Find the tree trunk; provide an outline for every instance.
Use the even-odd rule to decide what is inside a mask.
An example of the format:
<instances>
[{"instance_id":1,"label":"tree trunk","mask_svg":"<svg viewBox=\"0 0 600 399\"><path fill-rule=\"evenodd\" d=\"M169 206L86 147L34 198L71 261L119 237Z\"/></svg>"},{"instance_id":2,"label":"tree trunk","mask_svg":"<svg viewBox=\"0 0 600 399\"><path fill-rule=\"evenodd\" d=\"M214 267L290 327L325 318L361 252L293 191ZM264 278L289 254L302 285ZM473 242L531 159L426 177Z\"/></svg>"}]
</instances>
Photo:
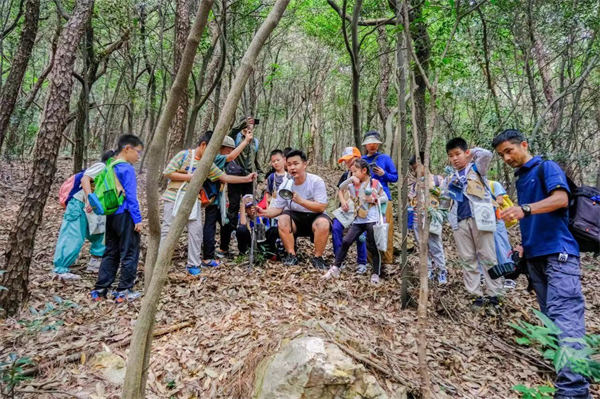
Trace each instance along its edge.
<instances>
[{"instance_id":1,"label":"tree trunk","mask_svg":"<svg viewBox=\"0 0 600 399\"><path fill-rule=\"evenodd\" d=\"M312 94L311 123L310 129L311 137L311 150L312 156L309 158L313 159L314 163L318 165L323 164L323 141L322 124L323 102L324 87L327 74L329 71L327 65L317 74L317 81Z\"/></svg>"},{"instance_id":2,"label":"tree trunk","mask_svg":"<svg viewBox=\"0 0 600 399\"><path fill-rule=\"evenodd\" d=\"M21 86L33 48L38 29L39 16L40 10L40 0L26 0L25 22L15 56L14 56L9 75L1 92L0 99L0 152L1 152L6 132L10 121L10 117L14 109L18 96L19 90Z\"/></svg>"},{"instance_id":3,"label":"tree trunk","mask_svg":"<svg viewBox=\"0 0 600 399\"><path fill-rule=\"evenodd\" d=\"M95 56L94 49L94 38L93 29L90 21L86 31L86 35L82 41L84 45L83 57L83 70L82 75L84 80L79 97L77 108L77 115L75 123L74 137L73 166L73 174L78 173L84 166L84 153L86 141L86 126L89 115L89 95L91 87L96 80L96 76L98 69L98 62Z\"/></svg>"},{"instance_id":4,"label":"tree trunk","mask_svg":"<svg viewBox=\"0 0 600 399\"><path fill-rule=\"evenodd\" d=\"M408 216L407 212L408 200L408 179L409 173L408 168L409 150L407 133L406 94L406 54L404 49L405 43L405 36L402 27L402 19L401 14L402 0L395 0L395 12L397 24L396 29L396 70L398 106L398 123L396 131L397 133L395 148L397 153L397 165L400 165L400 176L398 187L398 198L400 199L398 209L398 218L401 229L402 237L401 252L401 305L404 310L408 306L410 298L408 289L409 285L409 269L407 249L408 233Z\"/></svg>"},{"instance_id":5,"label":"tree trunk","mask_svg":"<svg viewBox=\"0 0 600 399\"><path fill-rule=\"evenodd\" d=\"M351 87L352 99L352 123L355 145L357 148L361 148L362 139L360 119L360 50L358 28L358 24L363 1L361 0L356 0L354 7L351 28L352 53L351 57L354 61L352 64L352 83Z\"/></svg>"},{"instance_id":6,"label":"tree trunk","mask_svg":"<svg viewBox=\"0 0 600 399\"><path fill-rule=\"evenodd\" d=\"M10 315L15 315L28 296L28 276L33 251L35 234L41 222L44 209L56 171L56 163L61 141L61 134L65 127L72 87L72 73L75 61L77 47L92 12L93 0L79 0L59 39L54 66L49 81L50 85L36 144L33 167L26 192L26 196L20 206L15 223L10 233L5 265L6 273L2 275L0 285L9 289L0 291L0 306Z\"/></svg>"},{"instance_id":7,"label":"tree trunk","mask_svg":"<svg viewBox=\"0 0 600 399\"><path fill-rule=\"evenodd\" d=\"M377 109L381 122L382 127L386 124L390 111L387 105L387 101L388 97L392 65L390 53L390 46L388 42L386 27L382 25L378 27L377 32L378 34L377 39L379 50L379 75L380 79L378 88L377 99ZM390 148L386 148L386 152L390 153ZM386 144L388 141L386 138Z\"/></svg>"},{"instance_id":8,"label":"tree trunk","mask_svg":"<svg viewBox=\"0 0 600 399\"><path fill-rule=\"evenodd\" d=\"M188 0L176 0L175 42L174 57L174 71L176 74L180 66L185 46L190 30L190 17L189 13L190 7ZM187 123L189 103L188 88L186 87L180 101L175 118L172 123L168 146L168 150L166 158L167 161L183 148Z\"/></svg>"},{"instance_id":9,"label":"tree trunk","mask_svg":"<svg viewBox=\"0 0 600 399\"><path fill-rule=\"evenodd\" d=\"M148 371L154 321L162 289L165 284L175 245L187 222L187 218L196 199L197 193L206 178L210 167L221 146L221 142L227 133L235 117L235 112L245 86L257 57L266 40L277 25L290 0L278 0L253 39L242 60L216 127L214 135L201 160L190 183L179 212L173 223L157 258L135 327L131 343L122 399L145 399L145 384L144 373ZM152 149L159 154L166 138L167 129L174 115L179 98L186 87L193 64L194 55L207 19L212 1L202 0L199 7L198 14L184 52L180 70L171 91L167 105L159 123ZM154 166L150 171L156 175L148 177L156 189L160 164L151 157L150 162ZM158 193L153 200L158 208ZM155 236L159 238L159 230Z\"/></svg>"},{"instance_id":10,"label":"tree trunk","mask_svg":"<svg viewBox=\"0 0 600 399\"><path fill-rule=\"evenodd\" d=\"M411 12L409 16L411 28L415 32L414 37L414 45L417 58L426 74L428 74L431 54L431 43L427 28L427 22L423 14L423 2L420 0L410 0ZM414 64L413 71L416 85L414 93L416 120L419 133L420 151L422 151L425 143L425 137L427 130L427 118L426 95L427 90L425 78L418 67Z\"/></svg>"}]
</instances>

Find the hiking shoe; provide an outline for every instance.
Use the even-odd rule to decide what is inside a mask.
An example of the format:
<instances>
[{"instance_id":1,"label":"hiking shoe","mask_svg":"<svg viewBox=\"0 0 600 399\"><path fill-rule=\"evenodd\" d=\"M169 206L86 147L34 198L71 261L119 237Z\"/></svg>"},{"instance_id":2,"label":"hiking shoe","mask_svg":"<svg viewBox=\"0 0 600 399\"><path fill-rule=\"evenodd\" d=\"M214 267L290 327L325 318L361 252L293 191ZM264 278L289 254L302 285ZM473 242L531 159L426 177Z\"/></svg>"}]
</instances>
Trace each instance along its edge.
<instances>
[{"instance_id":1,"label":"hiking shoe","mask_svg":"<svg viewBox=\"0 0 600 399\"><path fill-rule=\"evenodd\" d=\"M438 272L438 283L441 285L447 284L447 271L443 270Z\"/></svg>"},{"instance_id":2,"label":"hiking shoe","mask_svg":"<svg viewBox=\"0 0 600 399\"><path fill-rule=\"evenodd\" d=\"M338 267L334 266L332 266L322 278L326 280L328 280L332 278L339 278L340 274L340 270Z\"/></svg>"},{"instance_id":3,"label":"hiking shoe","mask_svg":"<svg viewBox=\"0 0 600 399\"><path fill-rule=\"evenodd\" d=\"M483 297L478 297L474 299L473 299L470 307L471 311L478 312L482 310L485 302Z\"/></svg>"},{"instance_id":4,"label":"hiking shoe","mask_svg":"<svg viewBox=\"0 0 600 399\"><path fill-rule=\"evenodd\" d=\"M505 279L504 284L504 288L507 289L515 289L516 287L516 281L509 279Z\"/></svg>"},{"instance_id":5,"label":"hiking shoe","mask_svg":"<svg viewBox=\"0 0 600 399\"><path fill-rule=\"evenodd\" d=\"M202 262L202 266L205 267L216 267L221 266L222 262L216 259L211 259L213 260L203 261Z\"/></svg>"},{"instance_id":6,"label":"hiking shoe","mask_svg":"<svg viewBox=\"0 0 600 399\"><path fill-rule=\"evenodd\" d=\"M220 249L216 249L215 252L215 254L217 257L222 259L228 257L229 255L229 251L224 251Z\"/></svg>"},{"instance_id":7,"label":"hiking shoe","mask_svg":"<svg viewBox=\"0 0 600 399\"><path fill-rule=\"evenodd\" d=\"M52 279L55 280L71 281L80 280L81 276L69 272L63 273L57 273L53 272L52 275Z\"/></svg>"},{"instance_id":8,"label":"hiking shoe","mask_svg":"<svg viewBox=\"0 0 600 399\"><path fill-rule=\"evenodd\" d=\"M95 302L100 301L103 299L106 299L106 290L94 290L90 292L91 300Z\"/></svg>"},{"instance_id":9,"label":"hiking shoe","mask_svg":"<svg viewBox=\"0 0 600 399\"><path fill-rule=\"evenodd\" d=\"M493 296L495 297L489 297L487 303L487 313L491 316L498 316L501 314L502 310L502 304L500 300L497 296Z\"/></svg>"},{"instance_id":10,"label":"hiking shoe","mask_svg":"<svg viewBox=\"0 0 600 399\"><path fill-rule=\"evenodd\" d=\"M123 291L118 291L113 293L114 300L117 304L135 300L135 299L140 298L142 294L138 291L127 290Z\"/></svg>"},{"instance_id":11,"label":"hiking shoe","mask_svg":"<svg viewBox=\"0 0 600 399\"><path fill-rule=\"evenodd\" d=\"M284 258L283 262L285 266L293 266L298 265L298 261L299 263L297 256L294 254L290 254L288 253Z\"/></svg>"},{"instance_id":12,"label":"hiking shoe","mask_svg":"<svg viewBox=\"0 0 600 399\"><path fill-rule=\"evenodd\" d=\"M187 265L186 268L187 273L193 276L196 276L200 274L201 272L201 270L199 266L189 265Z\"/></svg>"},{"instance_id":13,"label":"hiking shoe","mask_svg":"<svg viewBox=\"0 0 600 399\"><path fill-rule=\"evenodd\" d=\"M328 269L328 265L327 263L322 256L320 257L313 257L312 260L312 266L320 270L324 270Z\"/></svg>"},{"instance_id":14,"label":"hiking shoe","mask_svg":"<svg viewBox=\"0 0 600 399\"><path fill-rule=\"evenodd\" d=\"M372 274L370 282L375 285L378 285L380 283L380 279L379 275L375 274Z\"/></svg>"},{"instance_id":15,"label":"hiking shoe","mask_svg":"<svg viewBox=\"0 0 600 399\"><path fill-rule=\"evenodd\" d=\"M97 273L99 272L100 267L102 260L102 258L92 256L89 261L85 270L86 272Z\"/></svg>"},{"instance_id":16,"label":"hiking shoe","mask_svg":"<svg viewBox=\"0 0 600 399\"><path fill-rule=\"evenodd\" d=\"M356 272L358 274L363 274L367 272L367 265L365 264L359 264L357 269Z\"/></svg>"}]
</instances>

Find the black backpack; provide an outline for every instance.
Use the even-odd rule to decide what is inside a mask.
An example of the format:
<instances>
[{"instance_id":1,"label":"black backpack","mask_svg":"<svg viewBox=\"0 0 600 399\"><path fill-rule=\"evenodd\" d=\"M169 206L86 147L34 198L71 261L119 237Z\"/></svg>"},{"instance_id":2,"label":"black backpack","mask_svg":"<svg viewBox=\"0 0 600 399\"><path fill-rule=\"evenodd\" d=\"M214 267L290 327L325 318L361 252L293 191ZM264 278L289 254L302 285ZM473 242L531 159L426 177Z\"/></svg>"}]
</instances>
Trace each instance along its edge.
<instances>
[{"instance_id":1,"label":"black backpack","mask_svg":"<svg viewBox=\"0 0 600 399\"><path fill-rule=\"evenodd\" d=\"M587 252L600 253L600 199L600 190L590 186L578 186L566 176L570 191L568 211L569 219L569 229L578 243L581 252ZM538 176L544 186L544 191L548 192L545 185L545 177L543 165L544 161L538 166Z\"/></svg>"}]
</instances>

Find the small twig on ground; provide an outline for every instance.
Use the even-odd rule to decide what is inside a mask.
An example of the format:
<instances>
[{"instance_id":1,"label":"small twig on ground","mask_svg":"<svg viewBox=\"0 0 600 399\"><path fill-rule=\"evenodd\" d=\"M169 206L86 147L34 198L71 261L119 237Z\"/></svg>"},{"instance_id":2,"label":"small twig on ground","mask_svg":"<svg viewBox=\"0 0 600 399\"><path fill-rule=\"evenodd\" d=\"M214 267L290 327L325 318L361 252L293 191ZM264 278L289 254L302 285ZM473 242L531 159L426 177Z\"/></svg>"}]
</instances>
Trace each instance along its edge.
<instances>
[{"instance_id":1,"label":"small twig on ground","mask_svg":"<svg viewBox=\"0 0 600 399\"><path fill-rule=\"evenodd\" d=\"M79 397L67 392L62 391L50 390L22 390L20 391L15 391L15 393L22 394L48 394L55 395L53 394L63 395L70 396L68 397L79 399Z\"/></svg>"}]
</instances>

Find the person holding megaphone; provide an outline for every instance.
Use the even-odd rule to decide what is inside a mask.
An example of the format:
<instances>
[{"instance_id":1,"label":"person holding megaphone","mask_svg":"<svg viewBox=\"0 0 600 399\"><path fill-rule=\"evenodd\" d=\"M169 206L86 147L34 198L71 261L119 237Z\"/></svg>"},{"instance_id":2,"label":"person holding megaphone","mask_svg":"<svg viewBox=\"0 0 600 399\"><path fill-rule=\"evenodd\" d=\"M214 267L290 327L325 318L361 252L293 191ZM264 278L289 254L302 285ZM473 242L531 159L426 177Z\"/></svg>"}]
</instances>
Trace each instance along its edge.
<instances>
[{"instance_id":1,"label":"person holding megaphone","mask_svg":"<svg viewBox=\"0 0 600 399\"><path fill-rule=\"evenodd\" d=\"M330 233L332 220L325 212L328 202L327 192L325 183L321 177L306 172L307 162L307 155L302 150L293 150L287 154L286 160L288 173L290 177L281 184L272 205L266 210L258 208L258 216L271 218L278 217L278 227L279 235L287 254L284 259L284 265L291 266L299 264L295 249L295 237L310 237L315 246L312 262L313 266L324 271L329 268L323 256Z\"/></svg>"}]
</instances>

